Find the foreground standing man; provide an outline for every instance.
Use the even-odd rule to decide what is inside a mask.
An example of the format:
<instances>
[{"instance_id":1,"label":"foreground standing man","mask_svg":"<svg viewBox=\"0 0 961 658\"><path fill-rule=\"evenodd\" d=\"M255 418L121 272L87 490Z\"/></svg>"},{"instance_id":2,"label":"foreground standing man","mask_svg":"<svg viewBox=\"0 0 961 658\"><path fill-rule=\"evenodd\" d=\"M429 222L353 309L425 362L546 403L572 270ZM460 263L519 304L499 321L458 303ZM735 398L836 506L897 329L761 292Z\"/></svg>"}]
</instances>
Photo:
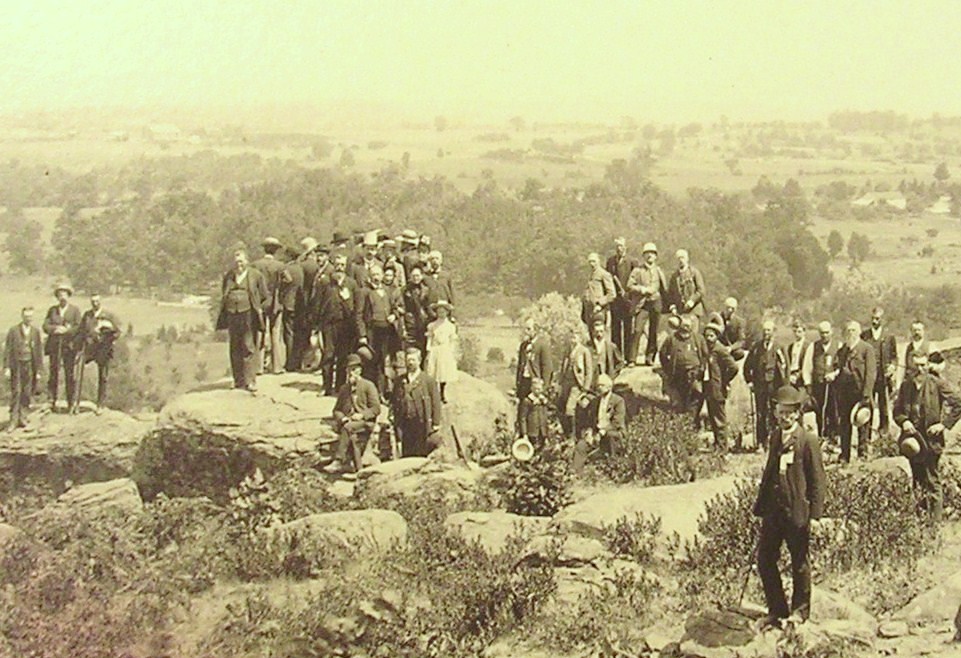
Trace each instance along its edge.
<instances>
[{"instance_id":1,"label":"foreground standing man","mask_svg":"<svg viewBox=\"0 0 961 658\"><path fill-rule=\"evenodd\" d=\"M26 307L21 310L21 321L7 332L4 354L5 376L9 379L11 392L9 430L26 427L24 416L30 405L33 396L38 390L40 372L42 368L42 353L40 332L33 324L34 308Z\"/></svg>"},{"instance_id":2,"label":"foreground standing man","mask_svg":"<svg viewBox=\"0 0 961 658\"><path fill-rule=\"evenodd\" d=\"M110 364L114 355L114 343L121 333L119 321L114 315L108 312L103 308L100 294L93 294L90 299L91 307L83 314L80 333L83 353L83 365L92 361L97 364L98 380L98 385L96 402L98 415L103 410L106 400ZM81 376L84 371L81 366Z\"/></svg>"},{"instance_id":3,"label":"foreground standing man","mask_svg":"<svg viewBox=\"0 0 961 658\"><path fill-rule=\"evenodd\" d=\"M263 305L268 295L265 279L260 272L248 266L248 258L246 250L240 249L234 252L234 267L224 275L222 286L222 300L216 326L217 330L227 330L229 334L229 347L231 367L235 388L252 392L256 391L257 360L259 355L258 338L263 329Z\"/></svg>"},{"instance_id":4,"label":"foreground standing man","mask_svg":"<svg viewBox=\"0 0 961 658\"><path fill-rule=\"evenodd\" d=\"M401 444L403 457L416 456L427 457L439 444L439 435L441 419L441 402L439 388L435 381L426 373L421 370L422 354L417 348L407 348L405 355L407 374L400 378L394 392L394 415L396 428Z\"/></svg>"},{"instance_id":5,"label":"foreground standing man","mask_svg":"<svg viewBox=\"0 0 961 658\"><path fill-rule=\"evenodd\" d=\"M762 622L762 626L776 626L791 615L803 621L809 617L811 600L811 575L809 548L811 532L817 530L823 512L826 484L821 451L817 436L804 428L800 421L804 394L790 386L782 386L776 393L776 411L778 427L771 434L771 445L753 514L762 518L757 554L757 561L769 614ZM790 609L787 603L778 567L781 544L786 543L790 554L793 589Z\"/></svg>"},{"instance_id":6,"label":"foreground standing man","mask_svg":"<svg viewBox=\"0 0 961 658\"><path fill-rule=\"evenodd\" d=\"M75 339L81 323L81 313L78 307L68 302L73 293L72 287L66 284L60 284L55 289L54 293L57 299L57 304L49 308L43 324L43 331L47 336L45 354L50 357L50 366L48 392L52 411L56 409L61 368L64 374L68 410L73 407L76 395L76 374L75 370L76 356Z\"/></svg>"},{"instance_id":7,"label":"foreground standing man","mask_svg":"<svg viewBox=\"0 0 961 658\"><path fill-rule=\"evenodd\" d=\"M961 397L956 389L935 373L931 372L926 352L918 351L913 354L915 374L913 378L902 383L894 408L894 420L901 429L901 442L912 436L917 442L920 449L917 453L908 457L914 484L921 494L920 506L932 522L937 523L943 519L943 495L939 472L939 461L945 447L945 431L953 426L961 416Z\"/></svg>"}]
</instances>

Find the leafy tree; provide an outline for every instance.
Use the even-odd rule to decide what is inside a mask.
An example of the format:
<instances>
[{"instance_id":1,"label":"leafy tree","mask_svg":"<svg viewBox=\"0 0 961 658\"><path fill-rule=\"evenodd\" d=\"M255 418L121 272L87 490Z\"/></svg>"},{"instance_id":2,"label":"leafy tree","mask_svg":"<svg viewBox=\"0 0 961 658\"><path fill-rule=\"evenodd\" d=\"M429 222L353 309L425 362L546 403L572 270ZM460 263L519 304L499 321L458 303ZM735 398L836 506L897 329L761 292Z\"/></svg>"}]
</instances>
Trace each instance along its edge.
<instances>
[{"instance_id":1,"label":"leafy tree","mask_svg":"<svg viewBox=\"0 0 961 658\"><path fill-rule=\"evenodd\" d=\"M29 274L35 274L42 270L43 264L43 252L41 239L42 227L38 221L34 220L19 219L14 221L8 232L4 247L8 254L10 267L14 271Z\"/></svg>"},{"instance_id":2,"label":"leafy tree","mask_svg":"<svg viewBox=\"0 0 961 658\"><path fill-rule=\"evenodd\" d=\"M854 232L849 238L847 248L848 255L851 259L854 266L858 266L869 257L871 250L871 246L870 239L865 235Z\"/></svg>"},{"instance_id":3,"label":"leafy tree","mask_svg":"<svg viewBox=\"0 0 961 658\"><path fill-rule=\"evenodd\" d=\"M844 240L840 233L836 230L832 230L828 237L827 243L828 251L832 259L837 257L842 251L844 247Z\"/></svg>"},{"instance_id":4,"label":"leafy tree","mask_svg":"<svg viewBox=\"0 0 961 658\"><path fill-rule=\"evenodd\" d=\"M950 173L948 170L946 163L942 161L937 166L934 171L934 177L938 182L942 184L947 181L950 177Z\"/></svg>"},{"instance_id":5,"label":"leafy tree","mask_svg":"<svg viewBox=\"0 0 961 658\"><path fill-rule=\"evenodd\" d=\"M349 168L354 166L356 162L352 149L344 147L342 150L339 162L340 168Z\"/></svg>"}]
</instances>

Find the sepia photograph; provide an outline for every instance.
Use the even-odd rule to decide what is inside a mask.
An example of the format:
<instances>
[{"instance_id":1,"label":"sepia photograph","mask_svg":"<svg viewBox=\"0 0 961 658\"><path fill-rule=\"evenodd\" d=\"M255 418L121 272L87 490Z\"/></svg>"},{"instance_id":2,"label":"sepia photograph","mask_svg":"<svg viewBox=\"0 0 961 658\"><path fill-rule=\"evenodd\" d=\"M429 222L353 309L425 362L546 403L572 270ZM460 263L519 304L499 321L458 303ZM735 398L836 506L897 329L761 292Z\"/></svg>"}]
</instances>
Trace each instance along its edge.
<instances>
[{"instance_id":1,"label":"sepia photograph","mask_svg":"<svg viewBox=\"0 0 961 658\"><path fill-rule=\"evenodd\" d=\"M0 658L961 658L961 69L950 54L961 30L961 3L948 0L454 0L100 0L6 0L0 28L0 329Z\"/></svg>"}]
</instances>

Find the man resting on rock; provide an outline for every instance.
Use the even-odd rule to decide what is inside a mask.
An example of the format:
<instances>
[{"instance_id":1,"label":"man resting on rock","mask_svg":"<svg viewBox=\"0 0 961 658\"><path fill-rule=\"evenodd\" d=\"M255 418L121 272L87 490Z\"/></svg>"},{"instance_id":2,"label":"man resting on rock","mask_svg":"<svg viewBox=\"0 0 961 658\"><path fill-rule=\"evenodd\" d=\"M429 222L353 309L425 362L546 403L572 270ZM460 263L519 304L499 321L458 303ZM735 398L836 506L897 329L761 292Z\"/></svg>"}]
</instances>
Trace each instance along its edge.
<instances>
[{"instance_id":1,"label":"man resting on rock","mask_svg":"<svg viewBox=\"0 0 961 658\"><path fill-rule=\"evenodd\" d=\"M352 354L346 358L347 372L347 381L339 390L333 414L339 434L334 461L323 469L329 473L339 473L347 470L348 448L350 449L350 458L354 472L360 469L363 450L373 430L381 410L380 403L380 396L374 383L361 377L362 361L358 355Z\"/></svg>"},{"instance_id":2,"label":"man resting on rock","mask_svg":"<svg viewBox=\"0 0 961 658\"><path fill-rule=\"evenodd\" d=\"M801 409L806 396L792 386L781 386L776 395L777 428L771 433L768 457L753 514L762 518L757 554L757 561L769 614L762 620L761 627L777 626L790 615L805 621L809 617L811 597L811 570L808 550L811 532L818 529L824 505L826 482L818 436L801 425ZM787 603L778 567L781 546L785 541L790 552L793 589L790 610Z\"/></svg>"}]
</instances>

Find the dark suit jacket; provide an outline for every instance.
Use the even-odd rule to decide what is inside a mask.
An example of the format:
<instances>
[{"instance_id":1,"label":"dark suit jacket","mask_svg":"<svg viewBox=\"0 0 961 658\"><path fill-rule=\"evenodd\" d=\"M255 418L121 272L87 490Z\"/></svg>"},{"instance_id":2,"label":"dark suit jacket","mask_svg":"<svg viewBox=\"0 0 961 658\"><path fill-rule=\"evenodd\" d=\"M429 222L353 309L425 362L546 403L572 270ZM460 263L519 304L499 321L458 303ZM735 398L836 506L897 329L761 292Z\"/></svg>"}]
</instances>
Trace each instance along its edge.
<instances>
[{"instance_id":1,"label":"dark suit jacket","mask_svg":"<svg viewBox=\"0 0 961 658\"><path fill-rule=\"evenodd\" d=\"M251 267L255 268L264 275L267 291L267 298L264 307L265 312L272 315L281 309L281 305L279 300L283 275L286 268L285 264L271 255L264 255L263 257L251 263Z\"/></svg>"},{"instance_id":2,"label":"dark suit jacket","mask_svg":"<svg viewBox=\"0 0 961 658\"><path fill-rule=\"evenodd\" d=\"M707 366L709 379L705 382L704 391L705 397L713 401L725 401L727 397L730 383L738 373L738 368L737 364L726 347L716 342L713 347L707 349Z\"/></svg>"},{"instance_id":3,"label":"dark suit jacket","mask_svg":"<svg viewBox=\"0 0 961 658\"><path fill-rule=\"evenodd\" d=\"M331 278L324 287L316 292L315 296L317 301L317 318L320 326L331 322L348 320L355 326L357 310L360 303L360 289L354 280L350 276L345 276L342 286L339 286ZM342 287L348 291L348 295L346 299L339 293Z\"/></svg>"},{"instance_id":4,"label":"dark suit jacket","mask_svg":"<svg viewBox=\"0 0 961 658\"><path fill-rule=\"evenodd\" d=\"M356 311L358 337L371 339L371 327L379 315L387 316L393 314L399 319L403 314L403 301L396 290L384 288L384 297L378 296L373 289L368 287L359 289Z\"/></svg>"},{"instance_id":5,"label":"dark suit jacket","mask_svg":"<svg viewBox=\"0 0 961 658\"><path fill-rule=\"evenodd\" d=\"M20 322L8 331L6 338L4 354L4 367L13 370L20 361L30 359L35 378L41 372L43 356L40 333L38 328L31 326L28 339L23 336ZM32 356L29 350L32 346Z\"/></svg>"},{"instance_id":6,"label":"dark suit jacket","mask_svg":"<svg viewBox=\"0 0 961 658\"><path fill-rule=\"evenodd\" d=\"M668 293L668 305L676 305L678 313L692 313L700 316L706 312L704 302L705 286L703 277L697 268L692 265L688 265L693 284L691 290L683 290L681 283L681 273L676 269L670 278ZM692 308L688 310L684 309L687 303L692 304Z\"/></svg>"},{"instance_id":7,"label":"dark suit jacket","mask_svg":"<svg viewBox=\"0 0 961 658\"><path fill-rule=\"evenodd\" d=\"M359 377L356 383L356 388L352 388L350 382L346 383L339 389L333 413L334 420L339 422L355 413L360 413L364 421L372 425L380 414L380 396L374 384L368 380Z\"/></svg>"},{"instance_id":8,"label":"dark suit jacket","mask_svg":"<svg viewBox=\"0 0 961 658\"><path fill-rule=\"evenodd\" d=\"M771 444L758 495L753 511L756 516L777 516L789 519L796 528L806 527L811 519L818 519L823 515L826 485L826 479L818 436L800 426L795 431L793 440L786 447L781 428L774 429L771 436ZM782 475L781 468L782 454L793 453L793 459ZM779 484L784 496L782 500L778 498L776 491Z\"/></svg>"},{"instance_id":9,"label":"dark suit jacket","mask_svg":"<svg viewBox=\"0 0 961 658\"><path fill-rule=\"evenodd\" d=\"M252 267L248 267L245 283L251 308L251 313L253 320L253 326L259 331L264 331L264 316L263 309L268 296L268 291L265 278L260 271ZM228 329L225 306L227 298L226 294L231 281L235 275L234 270L230 270L224 276L222 282L222 298L216 326L218 330Z\"/></svg>"},{"instance_id":10,"label":"dark suit jacket","mask_svg":"<svg viewBox=\"0 0 961 658\"><path fill-rule=\"evenodd\" d=\"M300 258L300 264L303 271L303 287L301 292L305 309L313 308L315 305L314 294L314 284L321 267L312 253L307 257Z\"/></svg>"},{"instance_id":11,"label":"dark suit jacket","mask_svg":"<svg viewBox=\"0 0 961 658\"><path fill-rule=\"evenodd\" d=\"M42 326L47 336L45 348L45 354L51 356L55 355L59 344L62 350L74 350L75 339L80 327L82 319L80 309L72 304L68 303L61 313L60 305L54 305L49 308ZM65 326L69 329L66 333L59 335L54 334L54 329L59 326Z\"/></svg>"},{"instance_id":12,"label":"dark suit jacket","mask_svg":"<svg viewBox=\"0 0 961 658\"><path fill-rule=\"evenodd\" d=\"M588 342L587 347L591 354L592 358L594 372L591 381L592 390L596 385L598 375L602 373L602 367L606 370L606 374L613 380L617 378L624 364L624 360L620 350L610 339L604 338L605 347L603 356L599 354L595 347L592 337Z\"/></svg>"},{"instance_id":13,"label":"dark suit jacket","mask_svg":"<svg viewBox=\"0 0 961 658\"><path fill-rule=\"evenodd\" d=\"M348 267L348 276L354 279L358 286L362 288L370 287L370 277L367 265L364 259L360 258L350 263ZM380 260L375 258L373 263L382 264Z\"/></svg>"},{"instance_id":14,"label":"dark suit jacket","mask_svg":"<svg viewBox=\"0 0 961 658\"><path fill-rule=\"evenodd\" d=\"M402 290L402 297L404 309L404 323L406 333L410 336L416 336L424 333L428 325L435 317L430 308L432 293L431 285L426 278L421 284L415 286L411 281Z\"/></svg>"},{"instance_id":15,"label":"dark suit jacket","mask_svg":"<svg viewBox=\"0 0 961 658\"><path fill-rule=\"evenodd\" d=\"M421 372L413 384L408 384L406 376L398 378L395 384L395 416L399 425L407 432L422 433L426 436L434 426L439 426L441 422L441 402L439 388L436 382L425 372Z\"/></svg>"},{"instance_id":16,"label":"dark suit jacket","mask_svg":"<svg viewBox=\"0 0 961 658\"><path fill-rule=\"evenodd\" d=\"M443 269L439 272L433 273L424 277L430 279L433 283L434 301L447 300L451 305L455 304L454 288L452 278L449 272Z\"/></svg>"},{"instance_id":17,"label":"dark suit jacket","mask_svg":"<svg viewBox=\"0 0 961 658\"><path fill-rule=\"evenodd\" d=\"M626 430L626 407L624 399L616 393L611 392L610 399L607 409L608 417L608 433L616 433L623 435ZM592 400L590 408L590 417L593 428L597 428L601 397L597 396Z\"/></svg>"},{"instance_id":18,"label":"dark suit jacket","mask_svg":"<svg viewBox=\"0 0 961 658\"><path fill-rule=\"evenodd\" d=\"M280 302L284 310L288 312L294 312L303 305L304 277L304 271L300 262L296 261L292 261L286 264L285 269L282 276L280 290Z\"/></svg>"},{"instance_id":19,"label":"dark suit jacket","mask_svg":"<svg viewBox=\"0 0 961 658\"><path fill-rule=\"evenodd\" d=\"M736 313L729 318L725 320L725 327L719 339L725 346L729 347L732 351L736 349L747 349L747 338L743 319Z\"/></svg>"},{"instance_id":20,"label":"dark suit jacket","mask_svg":"<svg viewBox=\"0 0 961 658\"><path fill-rule=\"evenodd\" d=\"M947 428L951 428L961 416L961 397L955 388L939 376L929 373L917 374L914 380L904 381L901 385L893 412L895 422L900 426L909 419L917 430L922 433L922 438L927 438L925 433L932 424L941 423ZM943 409L946 404L950 410L950 415Z\"/></svg>"},{"instance_id":21,"label":"dark suit jacket","mask_svg":"<svg viewBox=\"0 0 961 658\"><path fill-rule=\"evenodd\" d=\"M113 346L115 341L122 333L119 320L115 315L105 310L101 311L100 319L96 317L92 309L88 309L82 316L79 347L86 350L86 362L96 361L101 364L113 358ZM99 319L108 320L113 328L98 329Z\"/></svg>"},{"instance_id":22,"label":"dark suit jacket","mask_svg":"<svg viewBox=\"0 0 961 658\"><path fill-rule=\"evenodd\" d=\"M842 390L861 399L871 399L878 374L876 363L876 352L874 348L862 339L852 350L846 343L837 352L837 361L839 373L837 379Z\"/></svg>"},{"instance_id":23,"label":"dark suit jacket","mask_svg":"<svg viewBox=\"0 0 961 658\"><path fill-rule=\"evenodd\" d=\"M616 254L612 254L607 260L605 269L611 274L614 281L616 292L618 298L626 298L628 280L633 269L637 266L637 262L626 254L619 258Z\"/></svg>"},{"instance_id":24,"label":"dark suit jacket","mask_svg":"<svg viewBox=\"0 0 961 658\"><path fill-rule=\"evenodd\" d=\"M888 331L887 327L882 327L882 332L880 340L874 340L870 327L862 332L861 339L866 342L874 348L877 371L879 377L884 377L888 365L897 365L897 350L896 337Z\"/></svg>"},{"instance_id":25,"label":"dark suit jacket","mask_svg":"<svg viewBox=\"0 0 961 658\"><path fill-rule=\"evenodd\" d=\"M772 339L770 349L764 350L764 339L760 338L754 343L745 360L743 371L744 379L749 383L775 390L788 381L787 360L783 350Z\"/></svg>"},{"instance_id":26,"label":"dark suit jacket","mask_svg":"<svg viewBox=\"0 0 961 658\"><path fill-rule=\"evenodd\" d=\"M532 379L541 379L547 388L551 385L553 377L553 362L547 339L541 335L530 341L526 340L521 343L518 354L515 386L519 389L528 357L528 345L530 345L531 353L529 366Z\"/></svg>"}]
</instances>

